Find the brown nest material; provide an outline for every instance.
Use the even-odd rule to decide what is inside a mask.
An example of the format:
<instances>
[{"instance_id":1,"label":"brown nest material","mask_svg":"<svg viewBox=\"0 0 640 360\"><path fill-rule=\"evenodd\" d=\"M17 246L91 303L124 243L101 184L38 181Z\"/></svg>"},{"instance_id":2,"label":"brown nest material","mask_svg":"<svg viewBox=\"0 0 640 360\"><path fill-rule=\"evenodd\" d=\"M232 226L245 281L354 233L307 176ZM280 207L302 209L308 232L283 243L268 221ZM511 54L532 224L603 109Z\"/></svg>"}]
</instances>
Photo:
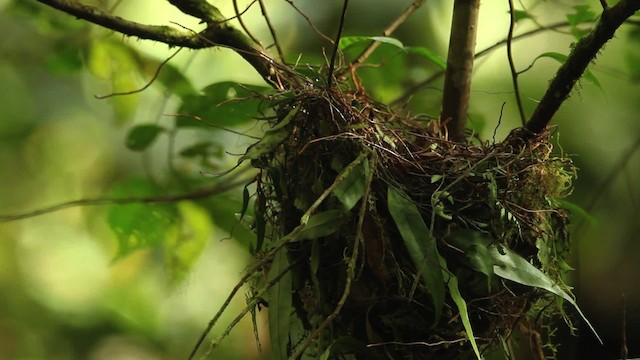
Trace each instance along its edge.
<instances>
[{"instance_id":1,"label":"brown nest material","mask_svg":"<svg viewBox=\"0 0 640 360\"><path fill-rule=\"evenodd\" d=\"M553 294L518 279L508 279L518 269L502 269L498 256L521 258L564 292L561 278L569 245L567 214L556 201L570 191L575 171L569 159L553 156L547 132L523 143L514 140L515 133L504 142L493 144L462 144L448 141L438 122L421 116L400 116L363 95L309 88L273 102L278 119L264 140L250 148L252 164L260 169L255 208L259 255L274 257L268 298L271 321L285 327L286 335L272 335L273 350L295 358L318 358L322 353L336 359L345 354L360 359L448 359L473 357L468 334L471 327L479 351L487 353L499 347L519 324L537 337L553 317L562 313Z\"/></svg>"}]
</instances>

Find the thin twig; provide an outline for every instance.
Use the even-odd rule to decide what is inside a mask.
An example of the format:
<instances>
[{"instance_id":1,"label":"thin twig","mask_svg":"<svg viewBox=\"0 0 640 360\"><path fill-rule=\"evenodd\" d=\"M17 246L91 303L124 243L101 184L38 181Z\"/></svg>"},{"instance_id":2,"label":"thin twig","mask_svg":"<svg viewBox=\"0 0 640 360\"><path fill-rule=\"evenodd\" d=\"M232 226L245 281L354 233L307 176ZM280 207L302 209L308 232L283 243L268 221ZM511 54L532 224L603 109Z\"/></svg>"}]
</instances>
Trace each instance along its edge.
<instances>
[{"instance_id":1,"label":"thin twig","mask_svg":"<svg viewBox=\"0 0 640 360\"><path fill-rule=\"evenodd\" d=\"M515 64L513 59L512 50L513 33L515 26L515 12L514 7L513 0L509 0L510 25L509 27L507 41L507 55L511 73L514 90L516 101L520 116L522 125L524 126L526 121L518 83L518 73L515 67Z\"/></svg>"},{"instance_id":2,"label":"thin twig","mask_svg":"<svg viewBox=\"0 0 640 360\"><path fill-rule=\"evenodd\" d=\"M143 92L145 90L153 84L160 74L164 66L182 50L181 47L170 56L160 63L151 79L142 87L138 89L129 91L121 92L115 92L105 95L93 95L97 99L104 99L116 96L130 95Z\"/></svg>"},{"instance_id":3,"label":"thin twig","mask_svg":"<svg viewBox=\"0 0 640 360\"><path fill-rule=\"evenodd\" d=\"M410 16L419 8L424 4L425 0L416 0L406 8L382 33L382 36L388 37ZM377 41L373 41L351 62L350 66L354 66L356 67L363 63L377 48L381 43ZM342 75L346 70L344 70L338 76Z\"/></svg>"},{"instance_id":4,"label":"thin twig","mask_svg":"<svg viewBox=\"0 0 640 360\"><path fill-rule=\"evenodd\" d=\"M239 10L237 0L233 0L233 4L234 10L236 15L235 16L238 20L239 23L241 27L249 37L254 43L261 47L263 47L261 43L252 33L248 28L244 22L242 18L242 14ZM245 13L249 8L248 6L245 10ZM255 1L251 3L255 3Z\"/></svg>"},{"instance_id":5,"label":"thin twig","mask_svg":"<svg viewBox=\"0 0 640 360\"><path fill-rule=\"evenodd\" d=\"M334 44L333 51L330 63L327 82L327 88L329 89L331 88L334 74L333 73L335 65L335 61L338 51L340 38L344 27L344 23L346 15L347 8L349 0L343 0L343 6L340 19L338 31L336 37Z\"/></svg>"},{"instance_id":6,"label":"thin twig","mask_svg":"<svg viewBox=\"0 0 640 360\"><path fill-rule=\"evenodd\" d=\"M264 18L266 22L270 32L276 48L281 62L284 63L285 61L285 57L281 46L278 40L275 29L272 24L269 17L263 0L259 0L259 4Z\"/></svg>"},{"instance_id":7,"label":"thin twig","mask_svg":"<svg viewBox=\"0 0 640 360\"><path fill-rule=\"evenodd\" d=\"M261 137L255 136L244 133L228 128L209 122L196 115L174 113L176 114L163 114L166 116L189 118L193 119L205 125L235 134L240 136L244 136L252 139L259 140L263 138Z\"/></svg>"},{"instance_id":8,"label":"thin twig","mask_svg":"<svg viewBox=\"0 0 640 360\"><path fill-rule=\"evenodd\" d=\"M298 264L298 261L291 263L271 280L256 294L253 297L247 304L245 308L232 320L222 334L215 339L210 343L209 348L201 358L203 360L209 357L211 354L217 347L230 333L233 329L247 313L257 305L262 299L266 295L267 291L277 284L281 278L291 271L292 268ZM195 353L192 353L189 358L190 360L194 357Z\"/></svg>"},{"instance_id":9,"label":"thin twig","mask_svg":"<svg viewBox=\"0 0 640 360\"><path fill-rule=\"evenodd\" d=\"M295 5L292 0L283 0L285 1L300 15L305 19L309 26L313 29L316 34L333 45L334 44L334 40L327 36L318 29L308 16Z\"/></svg>"},{"instance_id":10,"label":"thin twig","mask_svg":"<svg viewBox=\"0 0 640 360\"><path fill-rule=\"evenodd\" d=\"M45 207L20 214L0 215L0 222L7 222L25 219L77 206L117 205L134 204L132 203L154 204L172 203L183 200L191 200L200 199L225 192L246 183L251 178L243 178L232 182L228 181L188 193L184 194L143 197L107 198L79 199Z\"/></svg>"}]
</instances>

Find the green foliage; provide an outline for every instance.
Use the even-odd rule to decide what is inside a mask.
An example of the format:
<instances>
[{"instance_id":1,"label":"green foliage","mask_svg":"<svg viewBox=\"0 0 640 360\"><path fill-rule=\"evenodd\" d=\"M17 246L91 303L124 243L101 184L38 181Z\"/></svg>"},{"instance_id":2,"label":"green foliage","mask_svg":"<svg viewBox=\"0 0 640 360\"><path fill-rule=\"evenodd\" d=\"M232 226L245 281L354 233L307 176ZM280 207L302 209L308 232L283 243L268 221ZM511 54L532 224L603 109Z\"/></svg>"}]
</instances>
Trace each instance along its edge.
<instances>
[{"instance_id":1,"label":"green foliage","mask_svg":"<svg viewBox=\"0 0 640 360\"><path fill-rule=\"evenodd\" d=\"M550 58L562 64L566 62L568 56L566 55L555 52L546 52L539 55L533 60L532 66L538 59L545 58ZM583 77L592 83L602 90L602 87L599 81L591 71L587 69L584 73Z\"/></svg>"},{"instance_id":2,"label":"green foliage","mask_svg":"<svg viewBox=\"0 0 640 360\"><path fill-rule=\"evenodd\" d=\"M111 82L111 91L114 93L130 92L139 89L139 56L137 52L127 44L110 37L95 40L91 43L86 51L87 63L87 67L95 77ZM109 100L113 107L117 122L121 124L130 120L133 116L139 104L139 94L130 94L126 96L111 96Z\"/></svg>"},{"instance_id":3,"label":"green foliage","mask_svg":"<svg viewBox=\"0 0 640 360\"><path fill-rule=\"evenodd\" d=\"M601 343L603 342L593 327L581 311L573 297L557 283L551 279L544 273L512 250L501 245L496 244L489 247L489 253L495 263L494 270L495 274L505 279L513 281L524 285L543 289L555 294L571 304L580 315Z\"/></svg>"},{"instance_id":4,"label":"green foliage","mask_svg":"<svg viewBox=\"0 0 640 360\"><path fill-rule=\"evenodd\" d=\"M407 53L418 55L428 60L441 69L446 69L446 62L440 57L430 50L425 47L406 47L402 42L395 38L379 36L354 36L352 37L344 37L340 39L339 46L340 50L346 50L352 47L360 47L364 45L367 45L373 41L387 44L402 50Z\"/></svg>"},{"instance_id":5,"label":"green foliage","mask_svg":"<svg viewBox=\"0 0 640 360\"><path fill-rule=\"evenodd\" d=\"M440 318L444 304L445 298L445 284L440 265L439 256L435 238L431 233L424 222L421 215L416 206L408 197L405 193L389 186L387 198L389 211L398 229L408 251L424 283L427 290L431 296L434 304L435 316L433 326L436 326Z\"/></svg>"},{"instance_id":6,"label":"green foliage","mask_svg":"<svg viewBox=\"0 0 640 360\"><path fill-rule=\"evenodd\" d=\"M315 239L327 236L332 234L339 230L342 224L344 217L342 211L338 209L325 211L314 215L311 215L307 221L306 225L297 238L298 240Z\"/></svg>"},{"instance_id":7,"label":"green foliage","mask_svg":"<svg viewBox=\"0 0 640 360\"><path fill-rule=\"evenodd\" d=\"M116 258L120 258L129 254L136 250L160 245L166 240L171 228L175 225L179 213L175 204L154 204L134 203L125 205L112 205L108 212L108 224L117 237L119 245ZM115 186L110 192L111 196L115 198L123 198L157 196L162 194L163 190L148 180L136 179L129 179Z\"/></svg>"},{"instance_id":8,"label":"green foliage","mask_svg":"<svg viewBox=\"0 0 640 360\"><path fill-rule=\"evenodd\" d=\"M215 127L228 127L242 124L260 117L259 106L262 100L259 95L269 89L264 87L232 82L221 82L212 84L206 87L198 94L187 94L182 97L183 101L178 110L180 114L199 117L204 121L198 121L189 117L180 117L176 118L176 124L177 128L184 127L208 128L212 125Z\"/></svg>"},{"instance_id":9,"label":"green foliage","mask_svg":"<svg viewBox=\"0 0 640 360\"><path fill-rule=\"evenodd\" d=\"M586 23L591 23L596 20L598 15L590 9L590 5L578 5L573 7L574 13L565 15L570 24L571 33L573 34L576 39L580 39L589 32L589 29L581 29L579 26Z\"/></svg>"},{"instance_id":10,"label":"green foliage","mask_svg":"<svg viewBox=\"0 0 640 360\"><path fill-rule=\"evenodd\" d=\"M164 245L165 258L170 272L171 282L178 283L187 276L211 239L213 228L208 212L202 207L192 202L187 201L177 202L178 219L174 225L174 228L169 230Z\"/></svg>"},{"instance_id":11,"label":"green foliage","mask_svg":"<svg viewBox=\"0 0 640 360\"><path fill-rule=\"evenodd\" d=\"M470 320L466 301L465 301L460 292L457 277L448 271L446 261L443 257L439 256L440 263L442 267L442 274L448 286L449 292L453 300L456 305L465 330L465 334L472 346L475 355L478 360L482 360L475 338L472 326Z\"/></svg>"},{"instance_id":12,"label":"green foliage","mask_svg":"<svg viewBox=\"0 0 640 360\"><path fill-rule=\"evenodd\" d=\"M372 170L369 169L369 162L366 161L359 164L351 171L345 179L333 192L333 193L340 201L343 205L345 211L350 211L362 197L364 193L366 185L365 182L368 172Z\"/></svg>"},{"instance_id":13,"label":"green foliage","mask_svg":"<svg viewBox=\"0 0 640 360\"><path fill-rule=\"evenodd\" d=\"M127 148L134 151L142 151L147 149L156 139L159 135L167 130L163 127L151 124L146 124L144 125L139 125L132 128L129 132L127 136L126 143Z\"/></svg>"}]
</instances>

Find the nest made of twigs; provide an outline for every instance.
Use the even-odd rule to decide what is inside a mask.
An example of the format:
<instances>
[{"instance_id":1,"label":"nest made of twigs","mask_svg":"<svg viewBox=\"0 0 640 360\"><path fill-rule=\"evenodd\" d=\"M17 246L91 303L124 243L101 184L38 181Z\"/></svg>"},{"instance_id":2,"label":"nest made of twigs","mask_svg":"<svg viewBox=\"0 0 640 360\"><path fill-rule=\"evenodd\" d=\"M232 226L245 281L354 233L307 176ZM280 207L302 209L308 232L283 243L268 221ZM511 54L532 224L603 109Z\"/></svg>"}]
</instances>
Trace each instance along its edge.
<instances>
[{"instance_id":1,"label":"nest made of twigs","mask_svg":"<svg viewBox=\"0 0 640 360\"><path fill-rule=\"evenodd\" d=\"M278 122L286 118L287 138L253 162L262 170L257 192L264 216L273 232L264 235L267 249L299 227L301 219L312 206L315 213L340 211L340 217L323 236L310 236L308 241L290 241L283 249L292 265L294 314L304 331L290 337L290 348L292 352L303 344L315 344L299 352L307 357L317 356L331 345L329 338L347 337L365 346L356 351L358 358L404 358L410 354L416 358L454 358L470 354L460 313L448 293L441 318L434 324L434 300L419 278L419 271L388 211L387 194L389 186L402 191L418 209L451 273L457 276L461 293L466 302L477 342L481 349L488 351L510 335L518 322L527 324L528 329L542 328L557 309L552 296L534 288L503 281L491 281L471 265L467 254L453 243L452 237L479 236L514 251L559 283L568 247L567 214L555 201L570 192L575 171L569 158L553 156L547 132L523 142L508 140L493 144L478 141L463 144L449 141L437 121L424 116L399 115L359 93L307 88L274 101ZM331 189L350 167L361 155L368 159L357 167L370 176L358 205L347 210ZM361 249L352 265L347 254L354 254L354 245ZM351 277L350 266L356 264Z\"/></svg>"}]
</instances>

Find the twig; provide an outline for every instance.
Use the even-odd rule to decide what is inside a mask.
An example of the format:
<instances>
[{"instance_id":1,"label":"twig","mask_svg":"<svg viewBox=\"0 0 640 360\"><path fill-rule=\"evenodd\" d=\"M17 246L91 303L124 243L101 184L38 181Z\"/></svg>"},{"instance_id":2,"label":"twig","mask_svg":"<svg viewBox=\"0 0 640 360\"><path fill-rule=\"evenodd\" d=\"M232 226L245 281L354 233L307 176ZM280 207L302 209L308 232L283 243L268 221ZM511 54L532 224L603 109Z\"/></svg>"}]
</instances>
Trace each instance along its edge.
<instances>
[{"instance_id":1,"label":"twig","mask_svg":"<svg viewBox=\"0 0 640 360\"><path fill-rule=\"evenodd\" d=\"M111 198L104 198L82 199L65 202L58 204L45 207L21 214L5 215L0 215L0 222L7 222L25 219L57 211L73 207L80 206L115 205L122 205L135 203L152 204L172 203L183 200L190 200L199 199L225 192L246 183L250 178L243 178L236 181L217 184L210 187L197 190L189 193L183 194L159 196L143 197Z\"/></svg>"},{"instance_id":2,"label":"twig","mask_svg":"<svg viewBox=\"0 0 640 360\"><path fill-rule=\"evenodd\" d=\"M260 41L256 38L248 28L243 20L241 15L245 12L250 8L248 6L244 11L244 12L239 12L239 8L238 5L237 0L232 1L235 13L235 17L238 21L240 25L245 32L254 43L261 47L262 47L262 45ZM258 0L254 0L251 4L251 5L257 1Z\"/></svg>"},{"instance_id":3,"label":"twig","mask_svg":"<svg viewBox=\"0 0 640 360\"><path fill-rule=\"evenodd\" d=\"M248 312L257 305L266 294L268 290L277 284L283 276L285 276L292 268L298 264L298 261L291 263L283 270L267 283L264 288L254 295L252 299L248 302L246 307L232 320L222 334L211 342L209 348L201 358L203 360L209 357L209 356L217 347L230 333L233 329ZM193 359L197 350L196 347L189 357L189 360ZM201 343L205 338L200 338ZM216 323L212 323L211 327Z\"/></svg>"},{"instance_id":4,"label":"twig","mask_svg":"<svg viewBox=\"0 0 640 360\"><path fill-rule=\"evenodd\" d=\"M259 0L259 3L263 16L264 17L270 32L276 48L281 62L284 63L285 61L285 57L282 49L277 37L275 29L272 24L269 17L263 0Z\"/></svg>"},{"instance_id":5,"label":"twig","mask_svg":"<svg viewBox=\"0 0 640 360\"><path fill-rule=\"evenodd\" d=\"M515 64L513 59L512 50L513 33L515 26L515 12L514 7L513 0L509 0L510 25L509 27L507 41L507 55L511 73L513 84L516 101L520 116L523 127L526 121L520 93L518 83L518 73L515 67Z\"/></svg>"},{"instance_id":6,"label":"twig","mask_svg":"<svg viewBox=\"0 0 640 360\"><path fill-rule=\"evenodd\" d=\"M115 92L105 95L99 96L101 95L93 95L97 99L104 99L116 96L130 95L143 92L145 90L153 84L160 74L164 66L182 50L182 48L180 48L167 58L163 61L160 64L156 70L152 78L142 87L138 89L124 92Z\"/></svg>"},{"instance_id":7,"label":"twig","mask_svg":"<svg viewBox=\"0 0 640 360\"><path fill-rule=\"evenodd\" d=\"M425 0L416 0L411 4L382 32L383 36L387 37L391 35L402 23L419 8L424 4ZM373 41L351 62L350 67L356 67L363 63L375 50L381 43L377 41Z\"/></svg>"},{"instance_id":8,"label":"twig","mask_svg":"<svg viewBox=\"0 0 640 360\"><path fill-rule=\"evenodd\" d=\"M283 0L285 1L299 14L305 19L309 26L313 29L316 34L333 45L334 44L334 40L327 36L318 29L307 15L302 11L294 4L292 0Z\"/></svg>"},{"instance_id":9,"label":"twig","mask_svg":"<svg viewBox=\"0 0 640 360\"><path fill-rule=\"evenodd\" d=\"M588 66L595 58L606 42L612 38L615 32L624 22L628 18L640 9L640 0L622 0L614 6L604 10L594 29L587 35L577 42L566 60L557 72L525 127L530 133L535 134L542 132L551 120L563 102L567 99L575 84L582 75Z\"/></svg>"},{"instance_id":10,"label":"twig","mask_svg":"<svg viewBox=\"0 0 640 360\"><path fill-rule=\"evenodd\" d=\"M327 88L329 89L331 88L334 74L333 73L335 65L335 61L337 53L338 53L339 43L344 26L344 23L349 0L343 0L343 6L340 19L338 31L334 43L333 51L330 63L327 82Z\"/></svg>"}]
</instances>

